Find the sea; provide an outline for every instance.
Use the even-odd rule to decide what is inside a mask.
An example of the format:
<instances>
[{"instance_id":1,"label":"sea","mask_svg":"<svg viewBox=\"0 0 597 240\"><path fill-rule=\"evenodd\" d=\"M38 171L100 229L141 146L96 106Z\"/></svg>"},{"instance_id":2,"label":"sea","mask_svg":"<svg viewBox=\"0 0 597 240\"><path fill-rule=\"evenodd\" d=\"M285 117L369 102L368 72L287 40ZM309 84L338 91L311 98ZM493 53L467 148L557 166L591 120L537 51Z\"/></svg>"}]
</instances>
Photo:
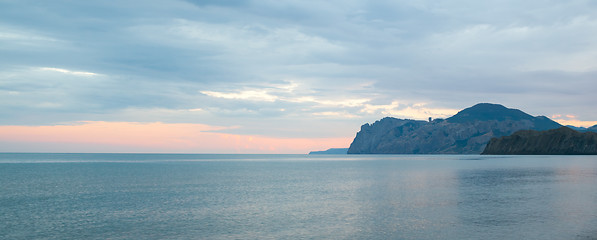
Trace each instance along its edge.
<instances>
[{"instance_id":1,"label":"sea","mask_svg":"<svg viewBox=\"0 0 597 240\"><path fill-rule=\"evenodd\" d=\"M495 156L473 155L263 155L191 154L68 154L46 153L0 153L0 239L597 239L597 156Z\"/></svg>"}]
</instances>

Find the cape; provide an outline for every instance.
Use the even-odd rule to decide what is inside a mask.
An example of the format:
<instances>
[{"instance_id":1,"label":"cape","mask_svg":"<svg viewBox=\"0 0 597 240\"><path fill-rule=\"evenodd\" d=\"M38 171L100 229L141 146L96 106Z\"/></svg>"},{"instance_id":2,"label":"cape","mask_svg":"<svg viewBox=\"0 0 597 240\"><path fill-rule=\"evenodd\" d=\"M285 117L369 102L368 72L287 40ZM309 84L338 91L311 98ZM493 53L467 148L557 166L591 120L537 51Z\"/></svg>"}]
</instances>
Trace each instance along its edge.
<instances>
[{"instance_id":1,"label":"cape","mask_svg":"<svg viewBox=\"0 0 597 240\"><path fill-rule=\"evenodd\" d=\"M481 154L488 142L493 138L510 135L518 130L545 130L558 128L562 125L544 116L535 117L516 109L507 108L499 104L481 103L460 111L455 115L446 119L436 119L432 121L426 121L403 119L388 117L379 120L372 124L364 124L359 131L348 149L348 154Z\"/></svg>"}]
</instances>

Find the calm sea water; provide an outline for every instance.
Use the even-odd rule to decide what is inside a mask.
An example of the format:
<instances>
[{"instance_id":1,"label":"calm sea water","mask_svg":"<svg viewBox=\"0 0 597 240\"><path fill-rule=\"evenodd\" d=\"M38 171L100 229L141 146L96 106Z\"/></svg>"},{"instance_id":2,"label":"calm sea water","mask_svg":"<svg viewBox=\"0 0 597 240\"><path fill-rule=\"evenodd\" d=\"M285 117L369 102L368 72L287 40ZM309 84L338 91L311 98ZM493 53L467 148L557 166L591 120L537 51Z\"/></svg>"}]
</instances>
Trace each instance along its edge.
<instances>
[{"instance_id":1,"label":"calm sea water","mask_svg":"<svg viewBox=\"0 0 597 240\"><path fill-rule=\"evenodd\" d=\"M597 239L597 156L498 156L442 155L218 155L152 154L14 154L2 153L0 157L0 239Z\"/></svg>"}]
</instances>

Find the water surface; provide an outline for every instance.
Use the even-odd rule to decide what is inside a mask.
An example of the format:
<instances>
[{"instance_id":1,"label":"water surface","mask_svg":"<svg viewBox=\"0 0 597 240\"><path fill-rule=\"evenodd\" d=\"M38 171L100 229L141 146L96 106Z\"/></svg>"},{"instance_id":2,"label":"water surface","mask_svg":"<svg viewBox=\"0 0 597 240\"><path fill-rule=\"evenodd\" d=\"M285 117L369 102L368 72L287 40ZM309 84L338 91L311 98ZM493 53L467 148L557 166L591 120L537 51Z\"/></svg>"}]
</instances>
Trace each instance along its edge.
<instances>
[{"instance_id":1,"label":"water surface","mask_svg":"<svg viewBox=\"0 0 597 240\"><path fill-rule=\"evenodd\" d=\"M2 153L0 160L0 239L597 239L597 156L487 156L465 155L200 155L186 154L18 154Z\"/></svg>"}]
</instances>

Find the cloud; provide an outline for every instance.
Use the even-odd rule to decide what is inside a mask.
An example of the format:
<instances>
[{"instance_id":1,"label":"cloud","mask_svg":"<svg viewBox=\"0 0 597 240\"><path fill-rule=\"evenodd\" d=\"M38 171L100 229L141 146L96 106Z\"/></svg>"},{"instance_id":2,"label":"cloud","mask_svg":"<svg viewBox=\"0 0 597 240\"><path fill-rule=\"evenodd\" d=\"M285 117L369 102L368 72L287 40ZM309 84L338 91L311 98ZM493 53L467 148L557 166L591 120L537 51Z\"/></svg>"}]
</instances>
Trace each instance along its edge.
<instances>
[{"instance_id":1,"label":"cloud","mask_svg":"<svg viewBox=\"0 0 597 240\"><path fill-rule=\"evenodd\" d=\"M289 103L304 103L311 104L315 107L323 107L327 106L338 107L360 107L371 99L364 98L349 98L341 97L324 99L313 95L313 90L300 90L300 85L294 82L290 82L289 84L283 85L264 86L260 88L252 88L245 90L225 92L211 91L201 91L199 92L210 97L234 100L245 100L254 101L273 102L277 101Z\"/></svg>"},{"instance_id":2,"label":"cloud","mask_svg":"<svg viewBox=\"0 0 597 240\"><path fill-rule=\"evenodd\" d=\"M427 103L411 103L404 101L405 104L400 104L397 100L388 105L379 105L368 103L372 100L367 98L354 99L348 98L326 99L321 99L306 93L299 93L295 92L299 85L293 83L290 88L282 87L288 91L279 91L275 88L266 88L240 91L227 93L211 91L201 91L201 93L212 97L233 100L248 100L252 101L298 103L309 105L304 105L303 111L311 112L312 116L335 118L360 118L364 114L382 114L388 116L392 116L415 119L427 119L428 117L439 118L443 118L451 116L457 113L458 109L438 108L434 108L426 107ZM343 111L329 111L330 108L341 109L346 109Z\"/></svg>"},{"instance_id":3,"label":"cloud","mask_svg":"<svg viewBox=\"0 0 597 240\"><path fill-rule=\"evenodd\" d=\"M438 108L434 108L426 107L426 103L405 104L401 104L397 101L393 101L391 104L385 105L373 105L367 104L361 111L371 114L373 113L380 112L385 115L399 117L399 118L416 119L426 119L430 117L435 118L444 118L452 116L458 112L458 109Z\"/></svg>"},{"instance_id":4,"label":"cloud","mask_svg":"<svg viewBox=\"0 0 597 240\"><path fill-rule=\"evenodd\" d=\"M363 104L370 101L370 99L364 98L352 98L354 99L349 98L327 99L318 99L314 97L306 96L302 97L286 99L290 102L305 103L314 103L325 106L349 107L359 107L363 106Z\"/></svg>"},{"instance_id":5,"label":"cloud","mask_svg":"<svg viewBox=\"0 0 597 240\"><path fill-rule=\"evenodd\" d=\"M597 27L595 3L580 0L548 2L537 0L521 1L374 1L166 1L160 0L119 2L90 0L76 3L58 0L47 3L8 1L0 3L0 106L2 125L34 125L51 126L64 122L82 121L182 123L235 126L239 128L220 130L228 134L303 138L352 136L362 123L386 116L421 119L445 117L479 102L496 102L537 115L570 114L585 122L597 119L593 104L596 91L597 32L588 30Z\"/></svg>"},{"instance_id":6,"label":"cloud","mask_svg":"<svg viewBox=\"0 0 597 240\"><path fill-rule=\"evenodd\" d=\"M89 72L73 71L65 69L58 68L42 67L38 69L44 71L50 71L57 72L61 73L74 75L81 76L96 76L99 74L95 73Z\"/></svg>"},{"instance_id":7,"label":"cloud","mask_svg":"<svg viewBox=\"0 0 597 240\"><path fill-rule=\"evenodd\" d=\"M229 63L231 68L238 68L242 70L252 72L265 66L261 64L291 64L312 63L319 55L336 54L343 52L343 47L332 42L325 38L312 34L305 33L295 27L270 26L257 23L214 23L184 19L175 19L165 24L158 24L144 25L132 27L128 30L142 40L161 46L198 52L208 55L213 60ZM255 66L254 70L249 66Z\"/></svg>"},{"instance_id":8,"label":"cloud","mask_svg":"<svg viewBox=\"0 0 597 240\"><path fill-rule=\"evenodd\" d=\"M246 90L248 91L243 91L235 93L226 93L211 91L200 91L201 93L212 97L230 99L248 100L263 101L271 102L276 101L278 97L269 94L264 90Z\"/></svg>"},{"instance_id":9,"label":"cloud","mask_svg":"<svg viewBox=\"0 0 597 240\"><path fill-rule=\"evenodd\" d=\"M359 118L359 116L345 112L316 112L311 114L314 116L321 117L342 118Z\"/></svg>"},{"instance_id":10,"label":"cloud","mask_svg":"<svg viewBox=\"0 0 597 240\"><path fill-rule=\"evenodd\" d=\"M56 44L62 42L61 40L41 34L36 31L30 31L17 28L9 26L10 25L0 24L0 42L3 42L5 44L13 44L15 45L2 46L0 49L10 50L9 46L10 47L38 47L49 44L51 45Z\"/></svg>"}]
</instances>

